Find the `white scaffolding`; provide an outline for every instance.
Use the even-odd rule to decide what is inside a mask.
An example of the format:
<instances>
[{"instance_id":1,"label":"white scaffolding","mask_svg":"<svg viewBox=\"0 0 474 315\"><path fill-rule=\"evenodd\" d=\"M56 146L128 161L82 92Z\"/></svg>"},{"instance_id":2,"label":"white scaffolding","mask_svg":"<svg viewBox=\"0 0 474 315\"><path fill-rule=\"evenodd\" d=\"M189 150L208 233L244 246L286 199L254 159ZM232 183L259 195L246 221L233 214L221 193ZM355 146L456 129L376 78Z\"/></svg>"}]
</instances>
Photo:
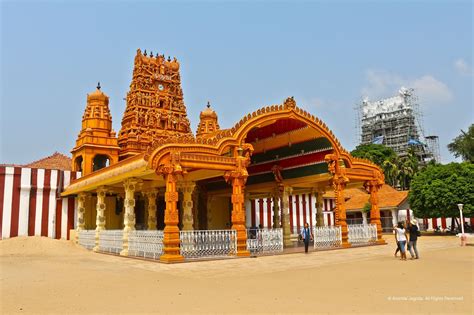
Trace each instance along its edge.
<instances>
[{"instance_id":1,"label":"white scaffolding","mask_svg":"<svg viewBox=\"0 0 474 315\"><path fill-rule=\"evenodd\" d=\"M383 144L391 148L400 156L405 156L410 147L414 147L416 153L419 157L421 161L426 161L434 158L433 152L427 144L423 128L422 115L414 89L409 89L402 87L396 96L389 98L374 101L370 101L366 98L356 106L356 128L358 129L359 143L364 144L374 143Z\"/></svg>"}]
</instances>

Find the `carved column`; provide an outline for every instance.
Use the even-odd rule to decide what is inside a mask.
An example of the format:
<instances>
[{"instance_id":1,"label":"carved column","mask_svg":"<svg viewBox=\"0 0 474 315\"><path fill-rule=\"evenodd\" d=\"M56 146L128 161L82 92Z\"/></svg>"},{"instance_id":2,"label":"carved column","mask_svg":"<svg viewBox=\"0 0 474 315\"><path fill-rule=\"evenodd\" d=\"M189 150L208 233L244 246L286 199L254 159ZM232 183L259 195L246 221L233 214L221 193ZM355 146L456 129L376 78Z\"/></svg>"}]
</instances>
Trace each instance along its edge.
<instances>
[{"instance_id":1,"label":"carved column","mask_svg":"<svg viewBox=\"0 0 474 315\"><path fill-rule=\"evenodd\" d=\"M199 187L196 187L193 192L192 196L193 204L193 229L197 230L201 229L199 227L200 222L199 217Z\"/></svg>"},{"instance_id":2,"label":"carved column","mask_svg":"<svg viewBox=\"0 0 474 315\"><path fill-rule=\"evenodd\" d=\"M105 214L106 206L105 201L106 193L106 189L103 187L99 187L97 190L97 198L96 213L95 246L92 250L96 252L99 251L99 235L101 231L105 230L106 219Z\"/></svg>"},{"instance_id":3,"label":"carved column","mask_svg":"<svg viewBox=\"0 0 474 315\"><path fill-rule=\"evenodd\" d=\"M79 193L78 195L77 216L76 228L75 243L78 244L79 242L79 235L80 231L85 229L85 217L84 219L85 211L85 204L87 199L89 195L88 193Z\"/></svg>"},{"instance_id":4,"label":"carved column","mask_svg":"<svg viewBox=\"0 0 474 315\"><path fill-rule=\"evenodd\" d=\"M233 207L232 210L232 229L236 230L237 234L237 256L251 256L247 248L247 235L245 225L244 195L245 184L248 174L244 173L241 171L236 171L234 172L226 172L225 177L227 182L231 182L232 186L232 196L231 198Z\"/></svg>"},{"instance_id":5,"label":"carved column","mask_svg":"<svg viewBox=\"0 0 474 315\"><path fill-rule=\"evenodd\" d=\"M208 194L207 202L207 206L206 210L207 212L207 229L209 230L212 226L212 204L214 197L215 196L209 195Z\"/></svg>"},{"instance_id":6,"label":"carved column","mask_svg":"<svg viewBox=\"0 0 474 315\"><path fill-rule=\"evenodd\" d=\"M290 214L289 213L289 197L292 193L293 189L290 187L284 187L282 194L281 200L282 202L282 217L283 233L284 245L285 247L292 246L293 244L291 240Z\"/></svg>"},{"instance_id":7,"label":"carved column","mask_svg":"<svg viewBox=\"0 0 474 315\"><path fill-rule=\"evenodd\" d=\"M177 207L179 196L177 189L178 176L182 173L181 169L179 165L170 165L161 167L159 172L163 175L166 184L165 197L165 202L166 204L164 221L165 223L163 244L164 246L164 254L160 257L160 261L171 263L183 261L184 257L180 253L180 233L178 225L179 223L179 215Z\"/></svg>"},{"instance_id":8,"label":"carved column","mask_svg":"<svg viewBox=\"0 0 474 315\"><path fill-rule=\"evenodd\" d=\"M344 191L346 184L346 180L343 178L335 176L333 179L333 185L335 193L335 199L336 207L334 212L335 218L335 225L341 227L342 241L342 247L350 247L350 243L348 241L348 229L346 219L346 211L345 204Z\"/></svg>"},{"instance_id":9,"label":"carved column","mask_svg":"<svg viewBox=\"0 0 474 315\"><path fill-rule=\"evenodd\" d=\"M277 188L276 188L273 195L273 228L279 228L281 227L280 220L280 208L279 204L280 198L280 190Z\"/></svg>"},{"instance_id":10,"label":"carved column","mask_svg":"<svg viewBox=\"0 0 474 315\"><path fill-rule=\"evenodd\" d=\"M323 227L324 225L323 203L323 199L324 191L320 190L317 190L315 194L316 200L316 226L319 227Z\"/></svg>"},{"instance_id":11,"label":"carved column","mask_svg":"<svg viewBox=\"0 0 474 315\"><path fill-rule=\"evenodd\" d=\"M339 154L333 153L325 156L325 160L328 164L328 168L329 172L333 175L332 180L332 184L335 194L335 199L336 207L334 212L335 220L335 225L341 227L342 241L342 247L350 247L350 243L348 241L348 229L346 219L346 212L344 194L344 190L349 179L346 176L345 166L344 161L340 159Z\"/></svg>"},{"instance_id":12,"label":"carved column","mask_svg":"<svg viewBox=\"0 0 474 315\"><path fill-rule=\"evenodd\" d=\"M150 230L156 230L157 226L156 225L156 211L157 213L156 199L158 195L158 189L152 189L145 192L144 193L144 194L147 198L148 205L147 208L148 212L147 225L147 229Z\"/></svg>"},{"instance_id":13,"label":"carved column","mask_svg":"<svg viewBox=\"0 0 474 315\"><path fill-rule=\"evenodd\" d=\"M181 184L180 188L183 194L183 199L182 203L183 209L183 220L182 218L183 226L183 230L193 230L193 224L194 220L193 215L193 192L195 187L195 183L190 181L186 181Z\"/></svg>"},{"instance_id":14,"label":"carved column","mask_svg":"<svg viewBox=\"0 0 474 315\"><path fill-rule=\"evenodd\" d=\"M377 243L382 244L386 244L382 237L382 229L380 217L380 210L378 204L378 192L382 185L379 181L375 180L370 180L365 183L366 188L370 194L369 200L371 204L370 217L370 224L376 224L377 228Z\"/></svg>"},{"instance_id":15,"label":"carved column","mask_svg":"<svg viewBox=\"0 0 474 315\"><path fill-rule=\"evenodd\" d=\"M124 203L124 219L123 242L123 248L119 255L128 256L128 246L129 232L135 230L135 221L136 223L135 214L135 199L134 195L138 185L140 181L134 178L129 178L124 181L125 198Z\"/></svg>"}]
</instances>

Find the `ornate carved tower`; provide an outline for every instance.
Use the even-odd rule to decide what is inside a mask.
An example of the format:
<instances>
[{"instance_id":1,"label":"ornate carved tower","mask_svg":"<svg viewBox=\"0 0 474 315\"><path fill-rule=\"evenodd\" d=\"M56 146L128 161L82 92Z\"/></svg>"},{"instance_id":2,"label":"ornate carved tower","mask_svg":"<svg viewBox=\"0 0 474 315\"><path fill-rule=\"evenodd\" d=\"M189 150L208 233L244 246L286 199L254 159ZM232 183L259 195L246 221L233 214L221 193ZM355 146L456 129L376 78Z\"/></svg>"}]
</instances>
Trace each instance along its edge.
<instances>
[{"instance_id":1,"label":"ornate carved tower","mask_svg":"<svg viewBox=\"0 0 474 315\"><path fill-rule=\"evenodd\" d=\"M127 105L123 116L121 129L119 133L118 142L120 149L120 160L145 151L154 140L166 137L186 136L193 137L183 99L179 70L180 65L177 60L165 59L164 55L147 55L146 50L143 54L139 48L135 57L132 82L126 99Z\"/></svg>"},{"instance_id":2,"label":"ornate carved tower","mask_svg":"<svg viewBox=\"0 0 474 315\"><path fill-rule=\"evenodd\" d=\"M208 101L207 108L200 113L200 121L198 126L197 129L196 137L200 137L204 136L208 134L211 134L221 129L220 128L218 122L218 117L215 111L210 108L210 104Z\"/></svg>"},{"instance_id":3,"label":"ornate carved tower","mask_svg":"<svg viewBox=\"0 0 474 315\"><path fill-rule=\"evenodd\" d=\"M96 91L87 95L87 105L82 120L82 127L79 133L76 141L76 145L72 150L72 170L81 172L85 175L118 162L119 149L115 132L112 128L112 119L108 105L109 101L109 97L100 90L100 82Z\"/></svg>"}]
</instances>

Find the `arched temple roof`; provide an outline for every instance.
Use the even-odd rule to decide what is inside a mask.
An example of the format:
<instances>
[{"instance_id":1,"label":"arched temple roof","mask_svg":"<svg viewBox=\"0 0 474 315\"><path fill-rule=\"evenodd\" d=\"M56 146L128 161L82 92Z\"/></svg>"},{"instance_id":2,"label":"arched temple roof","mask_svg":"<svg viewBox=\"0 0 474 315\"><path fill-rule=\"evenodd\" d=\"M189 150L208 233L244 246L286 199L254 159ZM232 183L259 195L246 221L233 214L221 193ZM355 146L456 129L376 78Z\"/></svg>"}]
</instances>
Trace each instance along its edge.
<instances>
[{"instance_id":1,"label":"arched temple roof","mask_svg":"<svg viewBox=\"0 0 474 315\"><path fill-rule=\"evenodd\" d=\"M313 139L317 137L324 140L327 145L323 146L343 162L348 177L352 180L361 182L367 180L377 179L383 181L383 175L379 167L367 160L352 157L342 146L340 142L324 122L319 118L297 106L295 101L292 97L286 99L283 104L266 106L246 115L231 128L219 130L208 137L195 137L191 134L171 136L167 138L161 138L153 141L146 152L121 161L116 164L88 175L72 183L64 194L76 193L82 189L92 189L96 186L116 183L129 176L140 177L142 173L151 176L162 165L173 163L181 163L180 159L195 159L199 157L205 158L205 164L199 164L202 168L219 169L216 165L220 163L228 168L233 163L230 152L233 148L245 146L253 148L250 144L246 143L246 139L257 128L263 128L282 120L290 120L301 123L311 129ZM249 140L256 141L255 137L250 136ZM323 165L327 171L327 163Z\"/></svg>"}]
</instances>

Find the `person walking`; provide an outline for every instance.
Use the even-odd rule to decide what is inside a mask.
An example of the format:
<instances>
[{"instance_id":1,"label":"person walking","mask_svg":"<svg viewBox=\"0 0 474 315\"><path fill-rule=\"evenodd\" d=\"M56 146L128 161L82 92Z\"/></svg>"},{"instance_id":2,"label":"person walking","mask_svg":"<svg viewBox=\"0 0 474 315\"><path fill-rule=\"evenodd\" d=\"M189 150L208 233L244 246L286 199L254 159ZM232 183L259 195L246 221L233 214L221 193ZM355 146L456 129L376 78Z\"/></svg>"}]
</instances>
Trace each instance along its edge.
<instances>
[{"instance_id":1,"label":"person walking","mask_svg":"<svg viewBox=\"0 0 474 315\"><path fill-rule=\"evenodd\" d=\"M401 253L401 260L406 260L406 248L405 248L407 241L407 236L406 231L402 222L399 222L397 228L395 229L397 238Z\"/></svg>"},{"instance_id":2,"label":"person walking","mask_svg":"<svg viewBox=\"0 0 474 315\"><path fill-rule=\"evenodd\" d=\"M305 253L308 253L309 243L311 239L312 242L313 238L313 235L308 223L306 223L305 222L304 227L301 231L300 236L301 234L301 238L304 242L305 249Z\"/></svg>"},{"instance_id":3,"label":"person walking","mask_svg":"<svg viewBox=\"0 0 474 315\"><path fill-rule=\"evenodd\" d=\"M417 222L415 219L412 219L408 227L409 239L408 245L408 249L410 253L411 259L419 259L419 254L417 250L417 239L419 235L419 230L417 224L416 226Z\"/></svg>"},{"instance_id":4,"label":"person walking","mask_svg":"<svg viewBox=\"0 0 474 315\"><path fill-rule=\"evenodd\" d=\"M400 250L401 252L399 242L397 236L396 230L397 226L395 224L393 227L393 233L395 238L396 244L397 247L395 252L394 255L396 258L398 253Z\"/></svg>"}]
</instances>

